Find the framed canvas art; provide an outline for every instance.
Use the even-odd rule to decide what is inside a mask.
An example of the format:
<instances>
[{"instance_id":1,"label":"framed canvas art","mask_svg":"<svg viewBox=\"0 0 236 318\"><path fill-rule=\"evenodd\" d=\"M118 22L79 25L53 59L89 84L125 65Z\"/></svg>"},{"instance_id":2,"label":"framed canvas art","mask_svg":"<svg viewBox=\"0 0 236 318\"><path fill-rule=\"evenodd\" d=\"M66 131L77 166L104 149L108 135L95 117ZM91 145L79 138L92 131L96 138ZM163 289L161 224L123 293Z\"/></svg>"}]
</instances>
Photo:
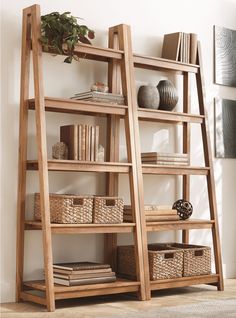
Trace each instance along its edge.
<instances>
[{"instance_id":1,"label":"framed canvas art","mask_svg":"<svg viewBox=\"0 0 236 318\"><path fill-rule=\"evenodd\" d=\"M217 158L236 158L236 101L232 100L224 99L215 99L215 154Z\"/></svg>"},{"instance_id":2,"label":"framed canvas art","mask_svg":"<svg viewBox=\"0 0 236 318\"><path fill-rule=\"evenodd\" d=\"M214 62L215 60L214 75L215 79L214 80L216 84L226 85L227 86L236 87L236 30L233 30L218 26L214 26Z\"/></svg>"}]
</instances>

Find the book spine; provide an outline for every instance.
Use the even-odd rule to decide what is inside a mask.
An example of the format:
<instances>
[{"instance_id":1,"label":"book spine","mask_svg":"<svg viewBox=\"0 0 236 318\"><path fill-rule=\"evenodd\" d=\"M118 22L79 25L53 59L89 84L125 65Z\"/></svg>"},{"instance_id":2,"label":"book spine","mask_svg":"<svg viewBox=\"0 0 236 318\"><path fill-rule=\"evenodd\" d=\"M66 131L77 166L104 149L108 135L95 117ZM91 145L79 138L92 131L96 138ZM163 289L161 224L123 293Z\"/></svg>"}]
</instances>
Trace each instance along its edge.
<instances>
[{"instance_id":1,"label":"book spine","mask_svg":"<svg viewBox=\"0 0 236 318\"><path fill-rule=\"evenodd\" d=\"M168 153L152 152L144 152L146 153L141 153L141 156L142 158L147 157L155 157L157 156L162 157L166 157L183 158L188 158L189 155L188 154L180 153Z\"/></svg>"},{"instance_id":2,"label":"book spine","mask_svg":"<svg viewBox=\"0 0 236 318\"><path fill-rule=\"evenodd\" d=\"M181 162L167 161L163 161L155 160L157 161L153 161L145 162L145 164L163 165L167 165L182 166L188 166L188 162Z\"/></svg>"},{"instance_id":3,"label":"book spine","mask_svg":"<svg viewBox=\"0 0 236 318\"><path fill-rule=\"evenodd\" d=\"M85 157L86 159L85 154L85 147L86 149L85 140L85 125L81 125L82 127L81 143L81 150L82 148L81 153L81 157L82 159L80 160L84 161L86 160Z\"/></svg>"},{"instance_id":4,"label":"book spine","mask_svg":"<svg viewBox=\"0 0 236 318\"><path fill-rule=\"evenodd\" d=\"M157 210L147 211L146 209L145 214L147 216L155 216L170 215L168 216L173 215L177 215L177 210L173 209L159 209L161 210ZM131 210L125 210L124 213L124 215L131 215Z\"/></svg>"},{"instance_id":5,"label":"book spine","mask_svg":"<svg viewBox=\"0 0 236 318\"><path fill-rule=\"evenodd\" d=\"M192 64L196 64L197 50L197 34L191 33L190 36L190 63Z\"/></svg>"},{"instance_id":6,"label":"book spine","mask_svg":"<svg viewBox=\"0 0 236 318\"><path fill-rule=\"evenodd\" d=\"M166 216L147 216L145 217L146 221L150 222L155 221L177 221L179 220L179 216L175 216L169 215L171 216L166 215L168 216L164 215Z\"/></svg>"},{"instance_id":7,"label":"book spine","mask_svg":"<svg viewBox=\"0 0 236 318\"><path fill-rule=\"evenodd\" d=\"M156 161L154 160L158 161L156 160L163 161L169 161L184 162L188 162L188 158L186 157L187 158L183 157L183 158L178 157L180 158L176 157L178 158L170 157L165 157L158 156L154 157L151 157L147 158L149 157L142 158L143 163L145 161Z\"/></svg>"},{"instance_id":8,"label":"book spine","mask_svg":"<svg viewBox=\"0 0 236 318\"><path fill-rule=\"evenodd\" d=\"M90 161L90 155L91 157L90 152L91 136L91 125L86 125L86 161Z\"/></svg>"},{"instance_id":9,"label":"book spine","mask_svg":"<svg viewBox=\"0 0 236 318\"><path fill-rule=\"evenodd\" d=\"M95 135L94 150L94 157L95 161L98 161L98 156L99 140L99 126L95 126Z\"/></svg>"},{"instance_id":10,"label":"book spine","mask_svg":"<svg viewBox=\"0 0 236 318\"><path fill-rule=\"evenodd\" d=\"M69 286L85 285L90 284L94 284L105 283L112 282L116 281L116 276L110 276L112 277L107 277L91 278L85 279L71 280L67 280L56 278L54 278L54 282L58 284Z\"/></svg>"},{"instance_id":11,"label":"book spine","mask_svg":"<svg viewBox=\"0 0 236 318\"><path fill-rule=\"evenodd\" d=\"M78 160L78 132L77 125L68 125L66 126L61 126L60 129L60 141L66 143L68 147L68 159L71 160Z\"/></svg>"},{"instance_id":12,"label":"book spine","mask_svg":"<svg viewBox=\"0 0 236 318\"><path fill-rule=\"evenodd\" d=\"M80 123L78 126L78 160L82 160L82 126Z\"/></svg>"},{"instance_id":13,"label":"book spine","mask_svg":"<svg viewBox=\"0 0 236 318\"><path fill-rule=\"evenodd\" d=\"M91 126L91 135L90 150L90 159L91 161L95 161L95 127L93 126Z\"/></svg>"},{"instance_id":14,"label":"book spine","mask_svg":"<svg viewBox=\"0 0 236 318\"><path fill-rule=\"evenodd\" d=\"M152 211L167 210L172 210L172 206L166 205L145 205L144 208L145 211ZM127 210L131 210L131 206L129 205L125 205L124 208L125 212Z\"/></svg>"},{"instance_id":15,"label":"book spine","mask_svg":"<svg viewBox=\"0 0 236 318\"><path fill-rule=\"evenodd\" d=\"M53 273L53 277L59 278L67 280L82 279L89 278L106 277L113 277L115 276L115 272L111 272L107 273L103 272L105 273L100 273L82 274L65 274Z\"/></svg>"}]
</instances>

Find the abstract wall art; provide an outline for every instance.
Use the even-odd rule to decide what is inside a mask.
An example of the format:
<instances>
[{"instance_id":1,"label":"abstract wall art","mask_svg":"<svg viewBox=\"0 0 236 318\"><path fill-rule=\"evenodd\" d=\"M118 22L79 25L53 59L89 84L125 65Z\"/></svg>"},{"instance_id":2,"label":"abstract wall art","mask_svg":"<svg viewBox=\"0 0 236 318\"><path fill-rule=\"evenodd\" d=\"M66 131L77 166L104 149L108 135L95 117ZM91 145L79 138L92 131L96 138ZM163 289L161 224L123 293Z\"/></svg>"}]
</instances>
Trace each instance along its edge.
<instances>
[{"instance_id":1,"label":"abstract wall art","mask_svg":"<svg viewBox=\"0 0 236 318\"><path fill-rule=\"evenodd\" d=\"M215 83L218 84L234 87L236 87L236 30L233 30L218 26L214 26L214 49L215 73L214 71L215 79Z\"/></svg>"},{"instance_id":2,"label":"abstract wall art","mask_svg":"<svg viewBox=\"0 0 236 318\"><path fill-rule=\"evenodd\" d=\"M232 100L224 99L215 99L215 153L217 158L236 158L236 101Z\"/></svg>"}]
</instances>

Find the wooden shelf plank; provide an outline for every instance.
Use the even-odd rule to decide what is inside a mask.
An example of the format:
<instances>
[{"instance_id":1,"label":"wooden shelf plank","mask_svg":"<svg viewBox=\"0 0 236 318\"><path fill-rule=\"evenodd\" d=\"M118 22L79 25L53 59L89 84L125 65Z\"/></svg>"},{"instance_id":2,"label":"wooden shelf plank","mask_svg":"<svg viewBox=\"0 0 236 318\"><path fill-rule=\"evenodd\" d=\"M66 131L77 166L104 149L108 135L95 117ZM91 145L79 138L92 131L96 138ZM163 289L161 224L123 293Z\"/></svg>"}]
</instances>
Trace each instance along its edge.
<instances>
[{"instance_id":1,"label":"wooden shelf plank","mask_svg":"<svg viewBox=\"0 0 236 318\"><path fill-rule=\"evenodd\" d=\"M212 274L210 275L195 276L189 277L184 277L172 279L167 279L152 281L150 281L151 286L151 290L157 290L171 288L183 287L188 286L200 284L211 284L219 282L219 275L217 274Z\"/></svg>"},{"instance_id":2,"label":"wooden shelf plank","mask_svg":"<svg viewBox=\"0 0 236 318\"><path fill-rule=\"evenodd\" d=\"M105 103L98 103L87 101L81 101L67 98L59 98L45 97L44 101L45 101L45 111L64 113L68 113L88 115L103 115L112 114L119 115L123 117L126 115L128 107L124 105L120 105ZM35 100L33 99L28 100L28 105L29 109L34 110L35 108Z\"/></svg>"},{"instance_id":3,"label":"wooden shelf plank","mask_svg":"<svg viewBox=\"0 0 236 318\"><path fill-rule=\"evenodd\" d=\"M191 219L189 220L170 221L156 222L148 222L146 223L147 229L147 231L151 232L152 231L161 231L178 230L197 229L209 229L213 227L214 221L215 220L201 220Z\"/></svg>"},{"instance_id":4,"label":"wooden shelf plank","mask_svg":"<svg viewBox=\"0 0 236 318\"><path fill-rule=\"evenodd\" d=\"M176 61L170 60L154 57L145 56L137 54L134 54L134 66L138 68L148 69L152 70L163 71L171 71L183 73L183 72L198 73L199 67L198 65L189 64L183 63Z\"/></svg>"},{"instance_id":5,"label":"wooden shelf plank","mask_svg":"<svg viewBox=\"0 0 236 318\"><path fill-rule=\"evenodd\" d=\"M200 115L196 115L177 112L173 112L167 111L148 109L142 108L138 108L138 116L139 120L148 121L150 121L155 122L153 121L172 123L199 123L201 124L203 122L204 116Z\"/></svg>"},{"instance_id":6,"label":"wooden shelf plank","mask_svg":"<svg viewBox=\"0 0 236 318\"><path fill-rule=\"evenodd\" d=\"M131 165L130 163L122 163L116 162L118 163L110 162L91 162L87 161L67 160L49 160L48 163L48 170L51 171L66 171L89 172L108 172L125 173L129 173L129 172ZM38 170L38 161L36 160L28 160L27 163L27 170Z\"/></svg>"},{"instance_id":7,"label":"wooden shelf plank","mask_svg":"<svg viewBox=\"0 0 236 318\"><path fill-rule=\"evenodd\" d=\"M108 62L112 59L114 59L121 60L124 54L124 52L120 50L117 50L109 48L100 47L92 45L82 44L83 43L75 45L74 54L81 58L91 60L104 62ZM48 53L55 54L55 52L51 50L52 51L47 52L43 47L43 52Z\"/></svg>"},{"instance_id":8,"label":"wooden shelf plank","mask_svg":"<svg viewBox=\"0 0 236 318\"><path fill-rule=\"evenodd\" d=\"M142 170L144 174L148 174L167 175L207 175L209 171L209 167L199 167L185 166L157 165L146 164L142 164Z\"/></svg>"},{"instance_id":9,"label":"wooden shelf plank","mask_svg":"<svg viewBox=\"0 0 236 318\"><path fill-rule=\"evenodd\" d=\"M24 291L20 293L20 299L22 299L24 301L29 301L37 303L43 305L47 305L46 298L41 297L37 295L34 295L29 292L25 291Z\"/></svg>"},{"instance_id":10,"label":"wooden shelf plank","mask_svg":"<svg viewBox=\"0 0 236 318\"><path fill-rule=\"evenodd\" d=\"M101 295L121 293L128 292L137 292L140 287L140 282L125 279L117 278L116 282L110 283L96 284L76 286L69 286L71 287L55 284L54 287L55 299L60 299L73 298L90 296ZM25 288L29 288L42 291L46 291L45 281L28 281L23 284Z\"/></svg>"},{"instance_id":11,"label":"wooden shelf plank","mask_svg":"<svg viewBox=\"0 0 236 318\"><path fill-rule=\"evenodd\" d=\"M133 232L135 227L135 223L131 223L109 224L59 224L51 223L51 229L52 233L64 234L89 233L124 233L128 232L129 233ZM28 230L41 230L42 226L41 222L35 221L26 221L25 224L25 229Z\"/></svg>"}]
</instances>

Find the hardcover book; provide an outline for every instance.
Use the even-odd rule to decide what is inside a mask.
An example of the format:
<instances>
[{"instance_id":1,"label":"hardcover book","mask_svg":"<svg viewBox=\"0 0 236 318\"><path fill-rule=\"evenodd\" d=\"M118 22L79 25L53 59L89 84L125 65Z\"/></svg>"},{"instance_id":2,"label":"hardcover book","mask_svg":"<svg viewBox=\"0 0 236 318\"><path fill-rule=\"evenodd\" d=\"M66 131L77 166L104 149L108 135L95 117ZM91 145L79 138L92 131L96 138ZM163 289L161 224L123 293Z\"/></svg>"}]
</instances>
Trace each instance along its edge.
<instances>
[{"instance_id":1,"label":"hardcover book","mask_svg":"<svg viewBox=\"0 0 236 318\"><path fill-rule=\"evenodd\" d=\"M82 285L93 284L108 283L116 281L116 276L112 276L110 277L99 277L95 278L81 279L69 280L58 278L54 278L54 283L67 286L75 286Z\"/></svg>"},{"instance_id":2,"label":"hardcover book","mask_svg":"<svg viewBox=\"0 0 236 318\"><path fill-rule=\"evenodd\" d=\"M81 274L66 274L58 273L54 272L53 275L54 277L69 280L89 278L104 277L111 277L115 276L115 272L110 271L110 272L95 273Z\"/></svg>"},{"instance_id":3,"label":"hardcover book","mask_svg":"<svg viewBox=\"0 0 236 318\"><path fill-rule=\"evenodd\" d=\"M110 268L110 266L109 264L105 264L92 262L74 262L70 263L59 263L53 264L53 268L57 268L62 269L74 271L83 270L90 270L101 269L105 269Z\"/></svg>"},{"instance_id":4,"label":"hardcover book","mask_svg":"<svg viewBox=\"0 0 236 318\"><path fill-rule=\"evenodd\" d=\"M61 126L60 129L60 141L66 143L68 147L68 159L71 160L78 160L78 129L77 125L68 125L66 126Z\"/></svg>"}]
</instances>

